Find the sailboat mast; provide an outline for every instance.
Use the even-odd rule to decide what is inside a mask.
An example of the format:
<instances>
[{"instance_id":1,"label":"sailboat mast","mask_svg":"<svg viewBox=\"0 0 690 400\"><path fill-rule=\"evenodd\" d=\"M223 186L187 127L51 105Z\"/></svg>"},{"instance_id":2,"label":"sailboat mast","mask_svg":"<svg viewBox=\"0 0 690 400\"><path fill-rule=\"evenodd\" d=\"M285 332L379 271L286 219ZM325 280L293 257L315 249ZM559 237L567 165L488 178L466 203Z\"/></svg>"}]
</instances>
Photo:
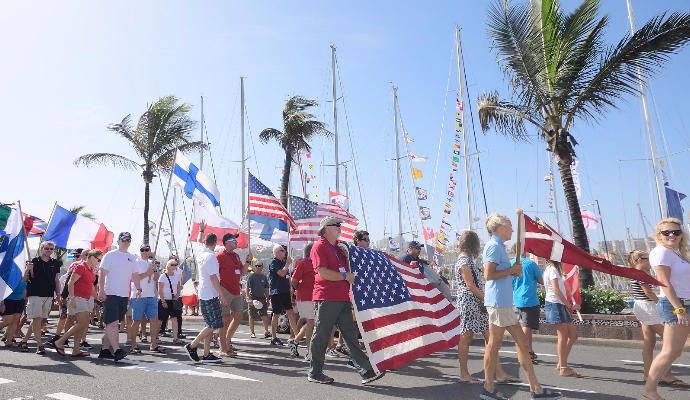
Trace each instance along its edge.
<instances>
[{"instance_id":1,"label":"sailboat mast","mask_svg":"<svg viewBox=\"0 0 690 400\"><path fill-rule=\"evenodd\" d=\"M334 45L331 45L331 57L332 79L332 91L333 113L334 136L335 172L335 184L336 192L340 193L339 182L339 161L338 138L337 109L336 75L336 57L335 55L336 49Z\"/></svg>"},{"instance_id":2,"label":"sailboat mast","mask_svg":"<svg viewBox=\"0 0 690 400\"><path fill-rule=\"evenodd\" d=\"M640 89L642 106L650 150L652 167L656 187L660 218L664 218L666 216L666 212L663 191L662 193L663 184L660 179L657 162L657 153L653 129L649 115L648 108L648 104L646 88L643 80L640 68L638 66L637 71ZM635 27L632 6L630 0L626 0L628 15L628 19L632 35L636 31Z\"/></svg>"},{"instance_id":3,"label":"sailboat mast","mask_svg":"<svg viewBox=\"0 0 690 400\"><path fill-rule=\"evenodd\" d=\"M650 251L650 247L648 241L648 234L645 223L644 218L644 214L643 216L642 210L639 203L637 203L637 207L640 218L641 223L642 225L644 236L644 241L645 247L648 253Z\"/></svg>"},{"instance_id":4,"label":"sailboat mast","mask_svg":"<svg viewBox=\"0 0 690 400\"><path fill-rule=\"evenodd\" d=\"M201 97L201 110L200 121L201 119L200 126L200 140L203 146L204 143L204 100L202 95ZM199 169L203 171L203 167L204 153L203 147L201 147L200 150L200 164Z\"/></svg>"},{"instance_id":5,"label":"sailboat mast","mask_svg":"<svg viewBox=\"0 0 690 400\"><path fill-rule=\"evenodd\" d=\"M245 148L245 104L244 81L245 77L240 77L241 115L241 142L240 140L241 148L241 200L241 212L244 213L246 209L246 202L245 189L246 185Z\"/></svg>"},{"instance_id":6,"label":"sailboat mast","mask_svg":"<svg viewBox=\"0 0 690 400\"><path fill-rule=\"evenodd\" d=\"M470 188L470 168L469 163L468 140L467 130L464 123L462 124L463 137L464 163L465 175L465 187L467 206L468 229L472 230L473 215ZM458 97L462 100L464 100L463 95L462 62L461 36L460 27L456 25L456 50L457 56L458 88ZM465 120L464 106L461 112L463 121Z\"/></svg>"},{"instance_id":7,"label":"sailboat mast","mask_svg":"<svg viewBox=\"0 0 690 400\"><path fill-rule=\"evenodd\" d=\"M398 116L397 112L398 108L397 87L393 85L392 89L393 93L394 126L396 155L395 159L396 163L397 197L398 221L399 245L401 249L403 248L402 237L403 237L402 222L401 189L401 182L400 159L399 133L398 128Z\"/></svg>"}]
</instances>

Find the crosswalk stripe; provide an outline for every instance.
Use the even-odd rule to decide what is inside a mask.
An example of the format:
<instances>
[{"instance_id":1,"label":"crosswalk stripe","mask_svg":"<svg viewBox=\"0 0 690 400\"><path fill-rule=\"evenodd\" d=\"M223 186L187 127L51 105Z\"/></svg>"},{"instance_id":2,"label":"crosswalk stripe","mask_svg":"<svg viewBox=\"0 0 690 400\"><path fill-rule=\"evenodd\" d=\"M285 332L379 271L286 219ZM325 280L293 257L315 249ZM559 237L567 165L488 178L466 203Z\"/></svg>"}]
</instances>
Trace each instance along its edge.
<instances>
[{"instance_id":1,"label":"crosswalk stripe","mask_svg":"<svg viewBox=\"0 0 690 400\"><path fill-rule=\"evenodd\" d=\"M623 363L638 364L645 364L641 361L631 360L618 360ZM690 368L690 365L686 364L672 364L673 367L688 368Z\"/></svg>"},{"instance_id":2,"label":"crosswalk stripe","mask_svg":"<svg viewBox=\"0 0 690 400\"><path fill-rule=\"evenodd\" d=\"M67 393L59 392L57 393L47 394L44 396L51 398L59 400L90 400L90 399L74 395L69 394Z\"/></svg>"},{"instance_id":3,"label":"crosswalk stripe","mask_svg":"<svg viewBox=\"0 0 690 400\"><path fill-rule=\"evenodd\" d=\"M9 383L15 382L14 381L7 379L4 378L0 378L0 384L4 384Z\"/></svg>"}]
</instances>

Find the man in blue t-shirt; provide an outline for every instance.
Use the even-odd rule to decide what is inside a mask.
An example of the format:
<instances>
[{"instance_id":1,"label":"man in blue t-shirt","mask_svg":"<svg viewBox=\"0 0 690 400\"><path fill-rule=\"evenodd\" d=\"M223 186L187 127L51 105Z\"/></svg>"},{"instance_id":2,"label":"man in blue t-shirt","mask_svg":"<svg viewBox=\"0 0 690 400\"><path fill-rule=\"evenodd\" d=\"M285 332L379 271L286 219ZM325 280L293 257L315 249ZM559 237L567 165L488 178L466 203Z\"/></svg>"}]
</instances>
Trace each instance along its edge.
<instances>
[{"instance_id":1,"label":"man in blue t-shirt","mask_svg":"<svg viewBox=\"0 0 690 400\"><path fill-rule=\"evenodd\" d=\"M537 284L543 284L542 272L537 263L523 255L520 257L522 266L522 275L513 277L512 283L513 289L513 303L520 313L519 318L522 329L527 339L531 359L535 365L537 362L537 355L534 353L532 345L532 330L539 330L540 304L537 293ZM511 259L511 265L515 265L516 259Z\"/></svg>"}]
</instances>

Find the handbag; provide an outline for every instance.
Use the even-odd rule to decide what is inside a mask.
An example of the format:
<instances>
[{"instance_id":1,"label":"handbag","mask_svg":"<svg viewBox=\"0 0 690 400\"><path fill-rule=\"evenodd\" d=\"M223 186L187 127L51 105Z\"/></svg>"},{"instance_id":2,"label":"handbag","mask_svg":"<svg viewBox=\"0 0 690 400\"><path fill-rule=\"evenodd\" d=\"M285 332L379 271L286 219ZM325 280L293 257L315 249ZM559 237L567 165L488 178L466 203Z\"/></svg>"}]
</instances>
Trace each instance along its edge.
<instances>
[{"instance_id":1,"label":"handbag","mask_svg":"<svg viewBox=\"0 0 690 400\"><path fill-rule=\"evenodd\" d=\"M170 300L170 304L172 304L172 310L175 311L182 311L183 307L181 300L178 295L177 299ZM175 296L175 292L173 289L170 279L166 271L165 275L169 283L170 290L173 297Z\"/></svg>"}]
</instances>

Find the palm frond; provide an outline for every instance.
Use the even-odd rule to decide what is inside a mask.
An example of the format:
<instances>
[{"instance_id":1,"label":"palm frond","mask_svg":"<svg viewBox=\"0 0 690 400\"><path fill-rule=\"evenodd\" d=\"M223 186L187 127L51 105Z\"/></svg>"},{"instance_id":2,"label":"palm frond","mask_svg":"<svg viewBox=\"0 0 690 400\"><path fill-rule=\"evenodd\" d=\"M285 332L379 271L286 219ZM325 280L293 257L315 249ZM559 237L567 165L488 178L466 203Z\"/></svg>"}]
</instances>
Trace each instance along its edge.
<instances>
[{"instance_id":1,"label":"palm frond","mask_svg":"<svg viewBox=\"0 0 690 400\"><path fill-rule=\"evenodd\" d=\"M262 130L259 134L259 138L262 143L267 143L272 140L274 140L280 142L283 135L283 132L277 129L273 128L269 128Z\"/></svg>"},{"instance_id":2,"label":"palm frond","mask_svg":"<svg viewBox=\"0 0 690 400\"><path fill-rule=\"evenodd\" d=\"M477 104L477 109L482 130L486 132L493 126L498 133L511 137L516 140L530 141L524 125L525 120L531 123L541 130L545 130L541 124L537 123L535 118L530 114L529 107L515 104L501 100L496 92L482 94L478 99Z\"/></svg>"},{"instance_id":3,"label":"palm frond","mask_svg":"<svg viewBox=\"0 0 690 400\"><path fill-rule=\"evenodd\" d=\"M129 114L123 118L121 122L112 124L107 127L108 130L121 136L131 142L135 142L134 136L134 132L132 128L131 114Z\"/></svg>"},{"instance_id":4,"label":"palm frond","mask_svg":"<svg viewBox=\"0 0 690 400\"><path fill-rule=\"evenodd\" d=\"M117 154L109 153L93 153L80 156L74 162L74 166L80 166L82 165L88 167L95 165L107 165L109 164L120 168L134 170L140 169L143 167L139 163L126 157Z\"/></svg>"},{"instance_id":5,"label":"palm frond","mask_svg":"<svg viewBox=\"0 0 690 400\"><path fill-rule=\"evenodd\" d=\"M616 45L611 48L603 55L592 76L567 112L566 130L577 116L596 120L607 106L616 107L616 100L627 94L637 94L640 90L639 85L638 72L643 79L647 79L669 60L670 55L675 53L690 40L690 13L675 12L668 16L664 13L653 18L631 36L627 35Z\"/></svg>"}]
</instances>

